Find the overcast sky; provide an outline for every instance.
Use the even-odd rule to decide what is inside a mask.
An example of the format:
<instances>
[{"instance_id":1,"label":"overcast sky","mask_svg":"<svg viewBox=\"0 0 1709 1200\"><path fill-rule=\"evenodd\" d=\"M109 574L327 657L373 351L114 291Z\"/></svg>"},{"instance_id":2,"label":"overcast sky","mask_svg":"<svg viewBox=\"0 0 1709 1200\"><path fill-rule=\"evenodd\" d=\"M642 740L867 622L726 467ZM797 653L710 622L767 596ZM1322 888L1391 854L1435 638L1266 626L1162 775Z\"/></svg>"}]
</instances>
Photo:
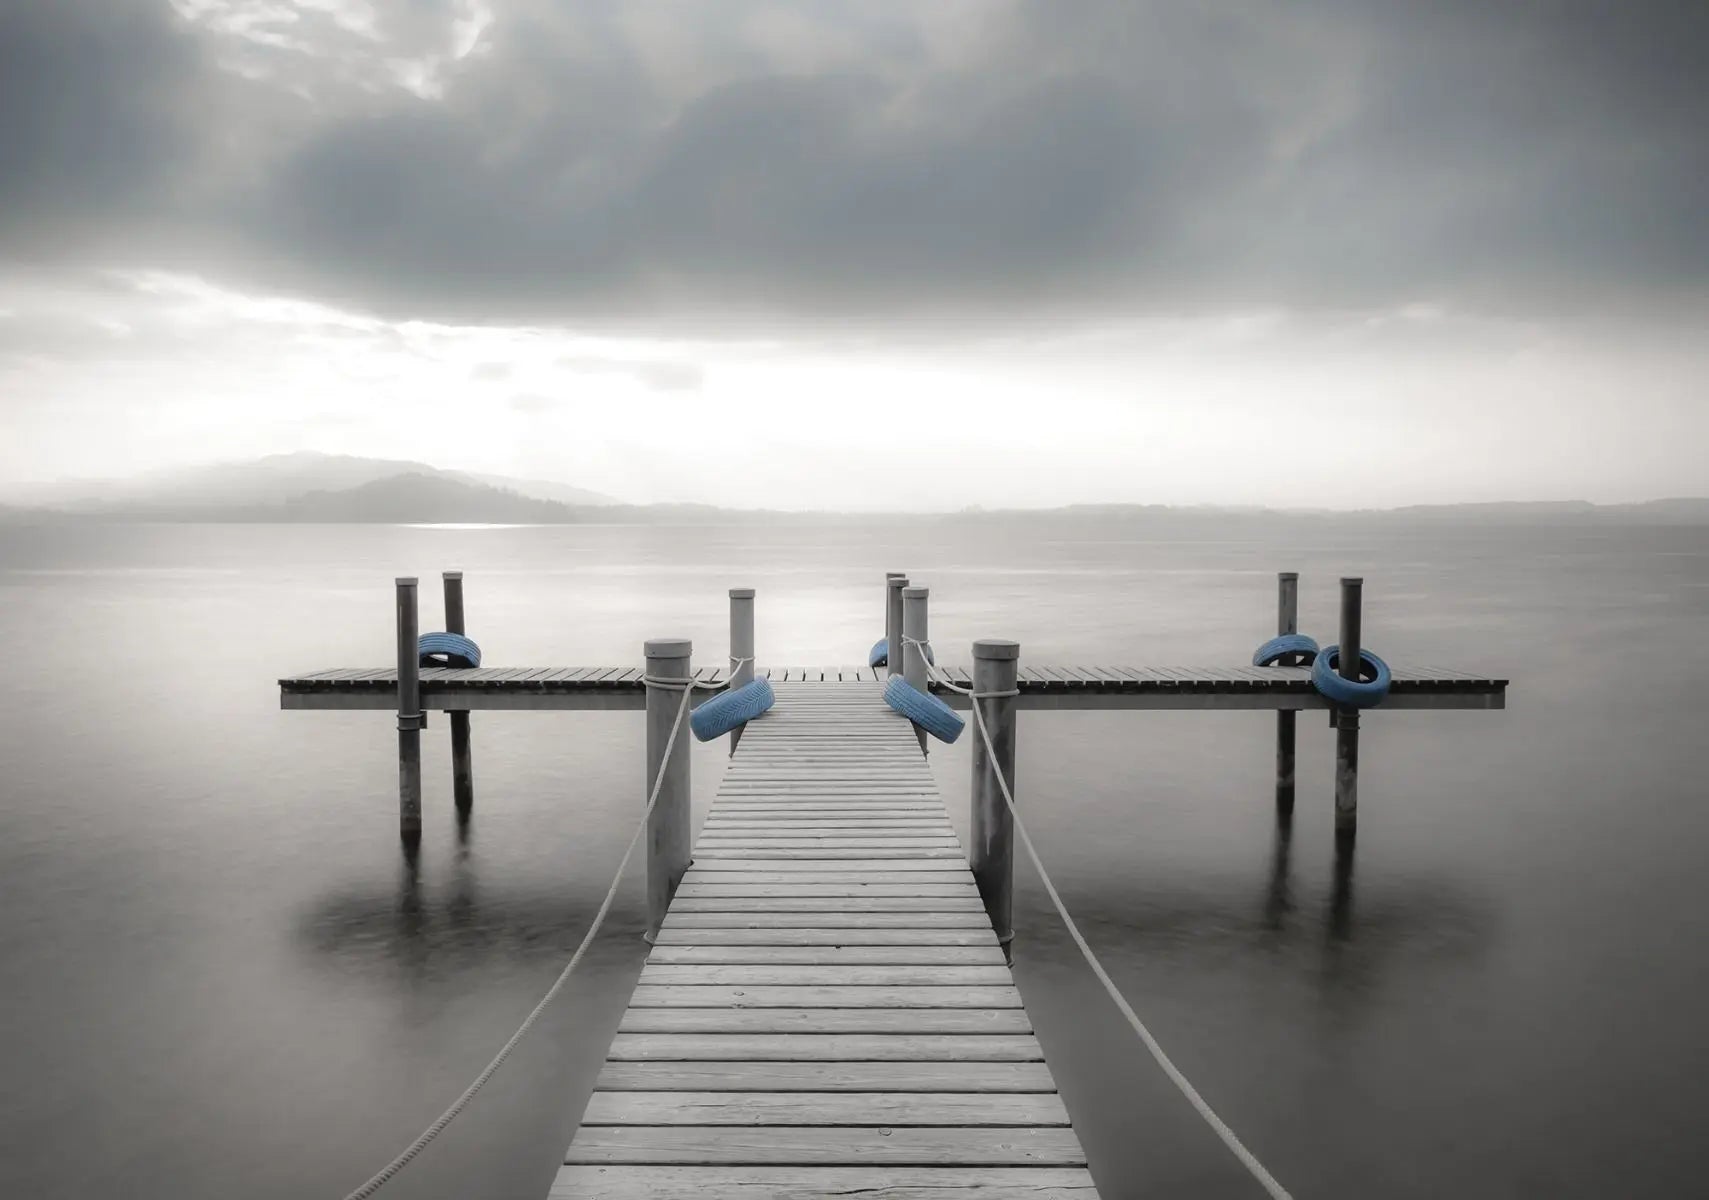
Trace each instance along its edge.
<instances>
[{"instance_id":1,"label":"overcast sky","mask_svg":"<svg viewBox=\"0 0 1709 1200\"><path fill-rule=\"evenodd\" d=\"M1606 501L1709 492L1709 3L1635 0L1298 0L869 0L685 3L615 0L0 0L0 481L93 476L309 448L559 479L628 498L792 507L888 508L1110 501L1359 506L1435 501L1580 497Z\"/></svg>"}]
</instances>

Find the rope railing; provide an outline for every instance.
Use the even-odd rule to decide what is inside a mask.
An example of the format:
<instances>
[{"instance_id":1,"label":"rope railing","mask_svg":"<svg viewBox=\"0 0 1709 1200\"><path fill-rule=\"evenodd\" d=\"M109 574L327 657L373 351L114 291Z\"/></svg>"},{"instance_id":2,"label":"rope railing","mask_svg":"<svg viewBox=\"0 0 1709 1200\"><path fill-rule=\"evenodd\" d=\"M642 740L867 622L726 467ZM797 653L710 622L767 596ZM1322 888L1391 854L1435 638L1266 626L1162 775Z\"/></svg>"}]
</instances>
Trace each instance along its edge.
<instances>
[{"instance_id":1,"label":"rope railing","mask_svg":"<svg viewBox=\"0 0 1709 1200\"><path fill-rule=\"evenodd\" d=\"M658 802L667 766L695 688L712 690L726 688L728 680L712 684L693 677L657 677L643 676L646 685L684 693L671 727L645 807L631 835L611 883L585 935L558 977L490 1062L446 1110L427 1127L413 1142L359 1187L348 1194L344 1200L366 1200L399 1173L461 1113L488 1082L563 989L608 916L623 875ZM734 659L730 674L751 658Z\"/></svg>"},{"instance_id":2,"label":"rope railing","mask_svg":"<svg viewBox=\"0 0 1709 1200\"><path fill-rule=\"evenodd\" d=\"M1017 689L981 693L953 682L926 657L927 642L903 636L903 644L917 647L928 674L948 689L968 697L975 724L983 742L991 768L1019 838L1061 920L1099 982L1158 1065L1206 1123L1273 1200L1291 1200L1291 1196L1221 1118L1172 1060L1114 983L1072 917L1041 860L1015 804L1010 784L1000 767L998 753L978 701L1016 696Z\"/></svg>"}]
</instances>

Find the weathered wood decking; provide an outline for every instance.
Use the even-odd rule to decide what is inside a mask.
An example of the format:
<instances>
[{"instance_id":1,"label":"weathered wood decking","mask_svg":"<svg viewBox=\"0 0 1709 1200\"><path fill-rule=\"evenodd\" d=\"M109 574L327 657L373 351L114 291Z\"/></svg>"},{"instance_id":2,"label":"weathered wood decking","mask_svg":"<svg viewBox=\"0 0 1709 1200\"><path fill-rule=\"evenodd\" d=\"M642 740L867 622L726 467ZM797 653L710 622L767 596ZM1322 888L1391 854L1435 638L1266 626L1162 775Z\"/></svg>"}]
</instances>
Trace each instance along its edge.
<instances>
[{"instance_id":1,"label":"weathered wood decking","mask_svg":"<svg viewBox=\"0 0 1709 1200\"><path fill-rule=\"evenodd\" d=\"M909 721L886 709L871 671L847 681L784 682L789 672L772 671L778 706L747 726L646 965L551 1195L556 1200L649 1198L715 1200L868 1194L924 1200L1096 1197L1081 1150Z\"/></svg>"},{"instance_id":2,"label":"weathered wood decking","mask_svg":"<svg viewBox=\"0 0 1709 1200\"><path fill-rule=\"evenodd\" d=\"M1023 667L1019 670L1017 709L1227 709L1272 710L1333 708L1313 687L1308 667ZM422 669L419 674L421 706L436 710L536 710L643 709L646 695L640 667ZM1394 668L1394 682L1383 709L1497 709L1505 707L1507 680L1487 674L1429 666ZM396 709L398 673L394 667L333 670L280 679L282 709ZM794 668L760 670L774 682L831 684L883 682L884 669L854 667ZM965 698L933 682L930 688L953 706L965 708ZM963 687L971 682L968 668L949 666L943 672ZM723 680L727 673L724 668L701 668L698 677L711 683Z\"/></svg>"}]
</instances>

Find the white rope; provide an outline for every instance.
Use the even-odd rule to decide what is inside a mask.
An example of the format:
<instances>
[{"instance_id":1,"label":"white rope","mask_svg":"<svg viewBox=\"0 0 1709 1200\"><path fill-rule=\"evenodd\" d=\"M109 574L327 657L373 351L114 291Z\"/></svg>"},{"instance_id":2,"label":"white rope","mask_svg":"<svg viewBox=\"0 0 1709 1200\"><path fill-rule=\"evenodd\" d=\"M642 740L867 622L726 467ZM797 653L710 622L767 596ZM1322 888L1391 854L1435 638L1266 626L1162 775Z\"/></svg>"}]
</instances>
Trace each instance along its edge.
<instances>
[{"instance_id":1,"label":"white rope","mask_svg":"<svg viewBox=\"0 0 1709 1200\"><path fill-rule=\"evenodd\" d=\"M1171 1059L1110 978L1067 909L1042 862L1018 812L1008 782L998 764L997 753L978 700L1018 695L1018 689L984 693L953 683L925 657L926 642L904 637L904 643L916 645L929 673L949 689L968 696L975 723L986 748L989 762L1019 837L1058 914L1092 971L1162 1070L1239 1161L1274 1200L1292 1200L1289 1194L1213 1109Z\"/></svg>"},{"instance_id":2,"label":"white rope","mask_svg":"<svg viewBox=\"0 0 1709 1200\"><path fill-rule=\"evenodd\" d=\"M409 1163L455 1119L502 1065L567 982L608 915L622 877L659 798L665 771L695 687L724 687L692 678L663 678L644 676L645 684L684 693L677 710L645 808L629 840L614 877L587 932L562 972L507 1042L464 1092L401 1153L345 1199L367 1200Z\"/></svg>"}]
</instances>

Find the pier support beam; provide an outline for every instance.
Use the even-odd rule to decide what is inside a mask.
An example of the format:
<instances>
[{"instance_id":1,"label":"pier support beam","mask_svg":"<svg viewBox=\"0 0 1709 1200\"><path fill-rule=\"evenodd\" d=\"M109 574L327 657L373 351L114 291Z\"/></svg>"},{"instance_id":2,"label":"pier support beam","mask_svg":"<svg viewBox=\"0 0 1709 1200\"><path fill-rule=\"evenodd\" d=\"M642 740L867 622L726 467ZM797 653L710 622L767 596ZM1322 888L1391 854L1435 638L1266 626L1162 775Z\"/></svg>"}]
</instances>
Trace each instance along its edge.
<instances>
[{"instance_id":1,"label":"pier support beam","mask_svg":"<svg viewBox=\"0 0 1709 1200\"><path fill-rule=\"evenodd\" d=\"M410 844L418 843L421 835L421 776L420 731L424 722L419 700L419 650L417 578L400 576L396 581L396 617L398 682L397 703L399 766L399 827L401 839Z\"/></svg>"},{"instance_id":2,"label":"pier support beam","mask_svg":"<svg viewBox=\"0 0 1709 1200\"><path fill-rule=\"evenodd\" d=\"M685 719L666 762L665 751L678 710L683 700L682 682L690 677L692 644L687 638L650 639L644 645L646 688L646 769L642 802L650 796L655 779L662 776L657 801L648 820L647 847L648 943L654 941L680 880L690 864L691 844L690 813L690 737Z\"/></svg>"},{"instance_id":3,"label":"pier support beam","mask_svg":"<svg viewBox=\"0 0 1709 1200\"><path fill-rule=\"evenodd\" d=\"M728 690L733 690L751 682L755 677L755 590L751 588L733 588L729 590L730 628L729 639L730 673ZM734 755L745 726L738 725L730 734L730 755Z\"/></svg>"},{"instance_id":4,"label":"pier support beam","mask_svg":"<svg viewBox=\"0 0 1709 1200\"><path fill-rule=\"evenodd\" d=\"M902 629L902 656L903 676L907 682L923 693L929 688L924 649L912 642L924 643L928 641L928 610L929 588L910 586L901 590L903 606ZM923 754L928 750L928 736L924 730L916 727L916 735Z\"/></svg>"},{"instance_id":5,"label":"pier support beam","mask_svg":"<svg viewBox=\"0 0 1709 1200\"><path fill-rule=\"evenodd\" d=\"M993 759L977 729L973 729L970 835L970 866L987 913L1008 958L1013 937L1013 822L995 773L1000 770L1012 789L1016 788L1015 763L1016 735L1015 696L1018 674L1018 642L983 638L972 643L974 700L984 718L996 753Z\"/></svg>"},{"instance_id":6,"label":"pier support beam","mask_svg":"<svg viewBox=\"0 0 1709 1200\"><path fill-rule=\"evenodd\" d=\"M1276 804L1278 815L1292 815L1295 800L1296 712L1288 710L1277 712L1276 767ZM1278 600L1277 635L1290 635L1298 632L1298 573L1281 571L1278 575Z\"/></svg>"},{"instance_id":7,"label":"pier support beam","mask_svg":"<svg viewBox=\"0 0 1709 1200\"><path fill-rule=\"evenodd\" d=\"M899 653L903 628L903 607L902 590L908 586L908 579L904 574L892 572L886 575L886 616L885 620L887 665L886 676L893 676L903 674L903 656Z\"/></svg>"},{"instance_id":8,"label":"pier support beam","mask_svg":"<svg viewBox=\"0 0 1709 1200\"><path fill-rule=\"evenodd\" d=\"M452 758L454 802L459 819L466 820L472 810L473 798L472 755L470 737L470 715L467 710L448 712ZM466 636L462 571L447 571L442 573L446 632Z\"/></svg>"},{"instance_id":9,"label":"pier support beam","mask_svg":"<svg viewBox=\"0 0 1709 1200\"><path fill-rule=\"evenodd\" d=\"M1356 708L1343 707L1336 714L1335 825L1338 837L1351 838L1357 827L1357 777L1360 713ZM1362 623L1362 577L1342 577L1341 582L1339 657L1339 672L1343 679L1356 680L1360 678Z\"/></svg>"}]
</instances>

